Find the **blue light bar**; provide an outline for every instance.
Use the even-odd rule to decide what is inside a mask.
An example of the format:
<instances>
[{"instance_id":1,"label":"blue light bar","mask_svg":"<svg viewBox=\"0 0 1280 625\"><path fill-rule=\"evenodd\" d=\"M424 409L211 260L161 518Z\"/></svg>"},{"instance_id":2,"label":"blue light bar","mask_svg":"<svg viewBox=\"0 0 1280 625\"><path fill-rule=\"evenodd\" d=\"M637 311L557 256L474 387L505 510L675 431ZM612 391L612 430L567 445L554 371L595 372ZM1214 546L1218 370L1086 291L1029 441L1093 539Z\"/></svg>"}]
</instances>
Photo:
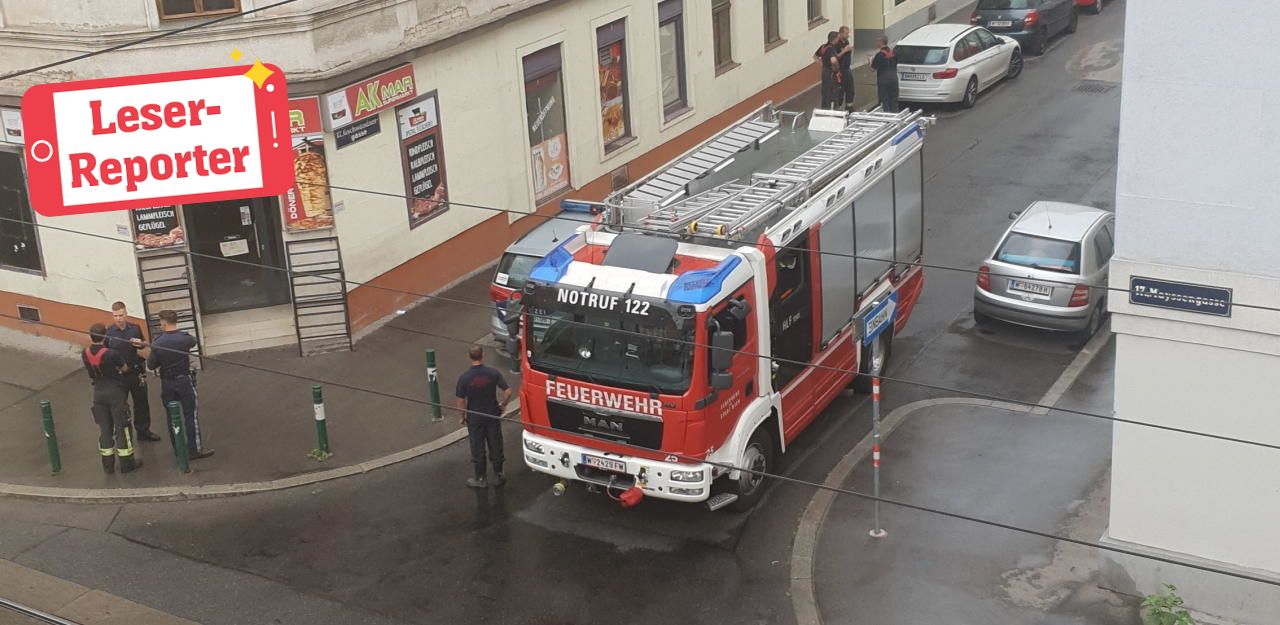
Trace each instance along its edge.
<instances>
[{"instance_id":1,"label":"blue light bar","mask_svg":"<svg viewBox=\"0 0 1280 625\"><path fill-rule=\"evenodd\" d=\"M709 302L722 288L725 281L734 270L741 263L741 258L737 256L731 256L712 269L693 271L680 275L670 287L667 298L671 302L687 304L703 304Z\"/></svg>"},{"instance_id":2,"label":"blue light bar","mask_svg":"<svg viewBox=\"0 0 1280 625\"><path fill-rule=\"evenodd\" d=\"M560 206L563 211L579 213L596 214L600 212L604 207L603 203L566 199L561 201Z\"/></svg>"},{"instance_id":3,"label":"blue light bar","mask_svg":"<svg viewBox=\"0 0 1280 625\"><path fill-rule=\"evenodd\" d=\"M566 273L570 264L573 260L573 255L565 249L566 245L575 240L580 235L574 234L560 244L536 264L530 273L530 279L538 282L551 283L558 282Z\"/></svg>"}]
</instances>

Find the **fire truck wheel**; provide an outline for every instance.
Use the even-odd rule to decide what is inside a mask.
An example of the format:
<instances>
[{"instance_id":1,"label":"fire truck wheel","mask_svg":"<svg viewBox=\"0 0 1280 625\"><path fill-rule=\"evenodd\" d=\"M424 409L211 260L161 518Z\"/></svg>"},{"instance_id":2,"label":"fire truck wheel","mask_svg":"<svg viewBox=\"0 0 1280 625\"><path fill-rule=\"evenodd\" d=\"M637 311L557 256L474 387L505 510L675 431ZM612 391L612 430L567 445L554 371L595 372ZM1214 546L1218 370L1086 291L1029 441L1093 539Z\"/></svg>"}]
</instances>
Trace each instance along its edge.
<instances>
[{"instance_id":1,"label":"fire truck wheel","mask_svg":"<svg viewBox=\"0 0 1280 625\"><path fill-rule=\"evenodd\" d=\"M764 491L764 477L760 474L772 472L774 465L774 450L772 438L762 426L752 435L739 466L750 469L755 473L739 472L739 478L731 484L732 492L738 495L738 499L731 506L733 510L741 512L749 510L758 502Z\"/></svg>"},{"instance_id":2,"label":"fire truck wheel","mask_svg":"<svg viewBox=\"0 0 1280 625\"><path fill-rule=\"evenodd\" d=\"M863 348L860 360L859 374L854 379L852 385L855 392L864 394L872 392L872 378L882 376L887 369L891 353L891 338L887 331L880 334L871 345Z\"/></svg>"}]
</instances>

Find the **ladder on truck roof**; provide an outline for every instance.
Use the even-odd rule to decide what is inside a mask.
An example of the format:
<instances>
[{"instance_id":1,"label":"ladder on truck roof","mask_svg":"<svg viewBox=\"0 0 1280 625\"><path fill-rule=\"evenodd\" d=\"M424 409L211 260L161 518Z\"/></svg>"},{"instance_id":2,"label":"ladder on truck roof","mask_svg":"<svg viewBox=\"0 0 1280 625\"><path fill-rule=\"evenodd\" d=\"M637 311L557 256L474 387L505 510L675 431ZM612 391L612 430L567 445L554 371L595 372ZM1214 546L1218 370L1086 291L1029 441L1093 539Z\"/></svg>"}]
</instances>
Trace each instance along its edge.
<instances>
[{"instance_id":1,"label":"ladder on truck roof","mask_svg":"<svg viewBox=\"0 0 1280 625\"><path fill-rule=\"evenodd\" d=\"M740 182L726 184L663 209L650 217L660 217L670 223L669 231L674 233L687 226L688 233L699 236L728 238L756 228L784 208L802 202L876 147L893 138L903 129L920 118L920 112L905 111L895 114L877 112L848 114L842 129L771 174L754 174L749 186Z\"/></svg>"},{"instance_id":2,"label":"ladder on truck roof","mask_svg":"<svg viewBox=\"0 0 1280 625\"><path fill-rule=\"evenodd\" d=\"M682 154L645 177L611 194L604 203L615 212L613 222L624 223L622 212L632 209L646 213L660 208L685 196L690 183L722 168L732 160L736 154L757 144L779 130L781 117L791 115L793 125L798 114L774 110L771 103L766 103L715 135Z\"/></svg>"}]
</instances>

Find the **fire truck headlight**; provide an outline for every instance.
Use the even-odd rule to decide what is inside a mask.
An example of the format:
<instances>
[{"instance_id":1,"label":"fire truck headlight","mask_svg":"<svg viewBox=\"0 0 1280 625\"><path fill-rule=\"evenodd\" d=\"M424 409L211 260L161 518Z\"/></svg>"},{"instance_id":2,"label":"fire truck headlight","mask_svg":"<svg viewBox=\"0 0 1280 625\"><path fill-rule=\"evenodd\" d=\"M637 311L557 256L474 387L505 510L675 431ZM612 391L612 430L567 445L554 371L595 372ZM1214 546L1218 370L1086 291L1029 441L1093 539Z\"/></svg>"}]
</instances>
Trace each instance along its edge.
<instances>
[{"instance_id":1,"label":"fire truck headlight","mask_svg":"<svg viewBox=\"0 0 1280 625\"><path fill-rule=\"evenodd\" d=\"M676 470L670 471L670 480L678 482L699 482L703 481L705 473L701 470L692 471Z\"/></svg>"},{"instance_id":2,"label":"fire truck headlight","mask_svg":"<svg viewBox=\"0 0 1280 625\"><path fill-rule=\"evenodd\" d=\"M692 496L699 496L703 494L704 490L703 488L691 488L671 487L670 492L675 495Z\"/></svg>"},{"instance_id":3,"label":"fire truck headlight","mask_svg":"<svg viewBox=\"0 0 1280 625\"><path fill-rule=\"evenodd\" d=\"M543 468L550 468L549 463L539 458L526 454L525 457L527 462L533 465L539 466Z\"/></svg>"},{"instance_id":4,"label":"fire truck headlight","mask_svg":"<svg viewBox=\"0 0 1280 625\"><path fill-rule=\"evenodd\" d=\"M535 453L540 454L546 453L544 447L539 443L526 439L524 439L524 445L526 449Z\"/></svg>"}]
</instances>

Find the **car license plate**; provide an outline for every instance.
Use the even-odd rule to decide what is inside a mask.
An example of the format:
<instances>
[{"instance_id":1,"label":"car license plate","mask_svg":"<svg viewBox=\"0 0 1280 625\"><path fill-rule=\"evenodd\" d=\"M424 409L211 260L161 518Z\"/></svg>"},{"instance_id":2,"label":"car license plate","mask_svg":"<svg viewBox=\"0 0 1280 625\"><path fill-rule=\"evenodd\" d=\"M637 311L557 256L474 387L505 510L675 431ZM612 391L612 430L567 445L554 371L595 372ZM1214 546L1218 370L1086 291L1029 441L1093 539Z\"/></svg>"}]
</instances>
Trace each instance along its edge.
<instances>
[{"instance_id":1,"label":"car license plate","mask_svg":"<svg viewBox=\"0 0 1280 625\"><path fill-rule=\"evenodd\" d=\"M993 20L988 22L989 27L999 28L1003 27L1007 28L1012 26L1012 21L1008 20Z\"/></svg>"},{"instance_id":2,"label":"car license plate","mask_svg":"<svg viewBox=\"0 0 1280 625\"><path fill-rule=\"evenodd\" d=\"M597 468L608 471L620 473L626 473L626 465L623 461L591 455L583 454L582 464L588 466Z\"/></svg>"},{"instance_id":3,"label":"car license plate","mask_svg":"<svg viewBox=\"0 0 1280 625\"><path fill-rule=\"evenodd\" d=\"M901 73L902 80L919 81L923 81L928 79L929 75L924 73L905 73Z\"/></svg>"},{"instance_id":4,"label":"car license plate","mask_svg":"<svg viewBox=\"0 0 1280 625\"><path fill-rule=\"evenodd\" d=\"M1008 286L1009 290L1021 292L1048 298L1051 294L1052 288L1047 285L1032 283L1011 279Z\"/></svg>"}]
</instances>

